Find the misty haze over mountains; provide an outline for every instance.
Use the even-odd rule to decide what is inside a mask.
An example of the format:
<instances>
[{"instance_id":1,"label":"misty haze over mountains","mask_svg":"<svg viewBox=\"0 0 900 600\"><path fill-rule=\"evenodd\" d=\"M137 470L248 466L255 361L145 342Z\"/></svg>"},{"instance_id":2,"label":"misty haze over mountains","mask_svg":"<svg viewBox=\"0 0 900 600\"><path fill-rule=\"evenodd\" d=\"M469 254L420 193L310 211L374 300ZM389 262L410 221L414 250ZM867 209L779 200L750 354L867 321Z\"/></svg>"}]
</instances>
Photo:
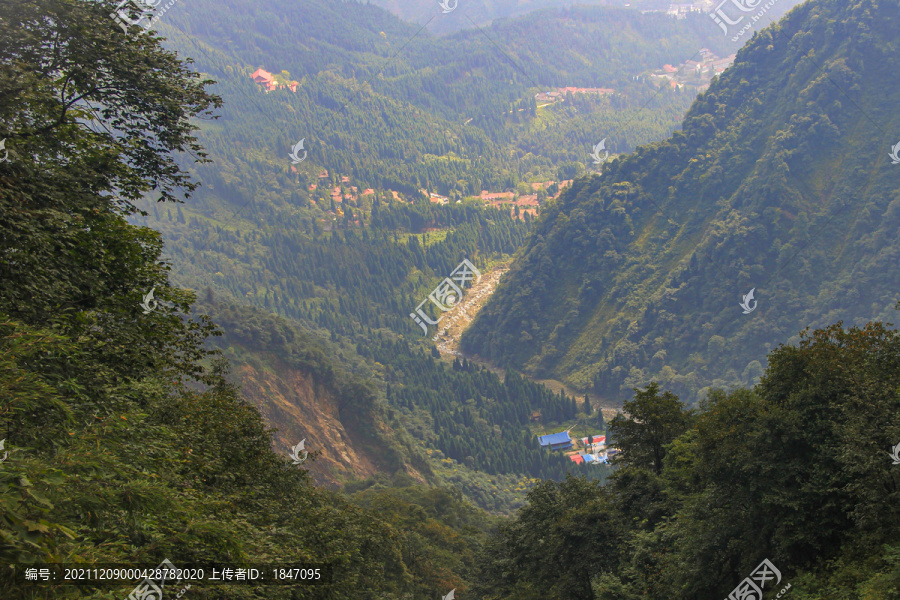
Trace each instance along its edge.
<instances>
[{"instance_id":1,"label":"misty haze over mountains","mask_svg":"<svg viewBox=\"0 0 900 600\"><path fill-rule=\"evenodd\" d=\"M435 0L369 0L373 4L383 7L404 20L424 24L433 32L448 33L477 26L486 26L495 20L511 18L549 9L567 9L578 6L593 6L667 13L677 7L692 7L699 12L709 13L723 4L720 0L700 0L696 2L675 3L665 0L523 0L515 2L492 0L470 0L455 4L456 0L448 0L447 7L457 6L466 9L454 15L455 10L444 15L441 4ZM778 0L766 14L766 18L776 20L803 0ZM742 3L749 8L764 4L750 1ZM442 13L445 18L434 18L436 12Z\"/></svg>"}]
</instances>

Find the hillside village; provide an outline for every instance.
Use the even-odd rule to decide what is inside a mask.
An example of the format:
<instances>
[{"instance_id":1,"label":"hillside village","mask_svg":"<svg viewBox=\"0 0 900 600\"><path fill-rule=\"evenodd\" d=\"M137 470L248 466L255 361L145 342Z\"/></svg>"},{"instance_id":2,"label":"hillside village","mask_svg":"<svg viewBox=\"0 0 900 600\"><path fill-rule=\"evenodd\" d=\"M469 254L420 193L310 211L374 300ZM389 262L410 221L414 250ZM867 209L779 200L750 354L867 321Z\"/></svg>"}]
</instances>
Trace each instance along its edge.
<instances>
[{"instance_id":1,"label":"hillside village","mask_svg":"<svg viewBox=\"0 0 900 600\"><path fill-rule=\"evenodd\" d=\"M313 206L318 206L334 219L345 216L346 209L362 209L378 197L384 201L408 202L404 195L394 190L387 190L378 194L373 188L366 188L360 191L358 186L351 184L351 176L337 174L334 180L328 170L322 169L317 176L317 182L308 184L307 189L314 196L310 201ZM465 197L466 200L478 200L494 208L508 208L512 216L524 220L527 214L534 218L538 214L542 203L550 199L555 199L572 180L562 180L520 184L520 189L515 191L493 192L483 189L478 196ZM448 197L423 189L418 190L434 204L447 204L451 201ZM456 203L461 203L463 199L457 199ZM359 226L359 220L352 221ZM292 167L293 172L297 172L296 167Z\"/></svg>"},{"instance_id":2,"label":"hillside village","mask_svg":"<svg viewBox=\"0 0 900 600\"><path fill-rule=\"evenodd\" d=\"M689 87L701 92L707 89L713 77L722 73L734 63L736 55L732 54L724 58L720 58L707 48L702 48L699 52L699 60L688 60L676 66L668 64L651 72L648 76L653 81L663 85L682 88Z\"/></svg>"},{"instance_id":3,"label":"hillside village","mask_svg":"<svg viewBox=\"0 0 900 600\"><path fill-rule=\"evenodd\" d=\"M713 11L714 2L711 0L697 0L696 2L690 3L671 3L667 9L651 9L641 10L641 14L658 13L665 13L672 18L681 19L686 19L688 14L694 13L709 12Z\"/></svg>"},{"instance_id":4,"label":"hillside village","mask_svg":"<svg viewBox=\"0 0 900 600\"><path fill-rule=\"evenodd\" d=\"M611 447L607 447L607 435L591 435L581 438L571 438L569 429L558 433L539 436L538 440L541 447L550 450L561 450L573 462L580 465L591 465L608 464L610 459L618 453L618 449Z\"/></svg>"},{"instance_id":5,"label":"hillside village","mask_svg":"<svg viewBox=\"0 0 900 600\"><path fill-rule=\"evenodd\" d=\"M616 91L610 88L593 88L571 87L564 87L560 88L555 88L546 92L542 92L535 95L536 102L548 102L552 103L564 100L567 94L580 94L611 95Z\"/></svg>"}]
</instances>

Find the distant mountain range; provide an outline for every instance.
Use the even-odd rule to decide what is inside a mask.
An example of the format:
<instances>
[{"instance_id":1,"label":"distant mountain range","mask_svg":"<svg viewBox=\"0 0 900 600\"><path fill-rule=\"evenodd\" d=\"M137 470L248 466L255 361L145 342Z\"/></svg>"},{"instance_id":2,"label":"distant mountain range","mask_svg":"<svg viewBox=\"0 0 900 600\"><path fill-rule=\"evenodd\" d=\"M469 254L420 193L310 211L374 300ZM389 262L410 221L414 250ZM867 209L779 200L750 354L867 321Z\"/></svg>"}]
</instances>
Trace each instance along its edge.
<instances>
[{"instance_id":1,"label":"distant mountain range","mask_svg":"<svg viewBox=\"0 0 900 600\"><path fill-rule=\"evenodd\" d=\"M371 3L385 8L404 20L426 26L431 31L442 34L488 25L497 20L515 17L545 9L569 8L575 6L600 6L622 8L633 10L666 12L676 5L684 9L691 6L696 11L710 12L722 4L722 0L695 0L691 2L673 2L669 0L519 0L515 2L503 0L370 0ZM786 12L805 0L779 0L766 12L766 17L755 29L769 24L769 18L777 20ZM762 8L762 3L751 0L744 5ZM716 27L710 20L710 26Z\"/></svg>"}]
</instances>

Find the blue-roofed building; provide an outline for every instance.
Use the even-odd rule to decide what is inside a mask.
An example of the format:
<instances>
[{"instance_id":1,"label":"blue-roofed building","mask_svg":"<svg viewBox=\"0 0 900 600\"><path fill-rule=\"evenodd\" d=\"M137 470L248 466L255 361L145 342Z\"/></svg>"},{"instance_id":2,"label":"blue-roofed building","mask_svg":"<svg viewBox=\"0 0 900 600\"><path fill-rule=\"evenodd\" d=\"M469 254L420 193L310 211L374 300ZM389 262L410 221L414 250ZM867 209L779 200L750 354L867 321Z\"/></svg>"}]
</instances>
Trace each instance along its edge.
<instances>
[{"instance_id":1,"label":"blue-roofed building","mask_svg":"<svg viewBox=\"0 0 900 600\"><path fill-rule=\"evenodd\" d=\"M572 448L573 444L568 431L564 431L558 433L541 436L538 437L541 447L548 447L553 450L562 449L567 449Z\"/></svg>"}]
</instances>

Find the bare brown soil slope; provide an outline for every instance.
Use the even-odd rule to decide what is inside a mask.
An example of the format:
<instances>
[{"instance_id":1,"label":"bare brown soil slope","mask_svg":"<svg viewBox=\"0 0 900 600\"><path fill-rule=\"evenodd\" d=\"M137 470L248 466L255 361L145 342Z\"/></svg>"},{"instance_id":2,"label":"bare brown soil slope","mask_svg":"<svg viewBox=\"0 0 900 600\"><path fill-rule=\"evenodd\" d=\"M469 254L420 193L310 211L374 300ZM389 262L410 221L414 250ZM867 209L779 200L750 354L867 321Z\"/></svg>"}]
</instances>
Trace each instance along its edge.
<instances>
[{"instance_id":1,"label":"bare brown soil slope","mask_svg":"<svg viewBox=\"0 0 900 600\"><path fill-rule=\"evenodd\" d=\"M242 365L233 372L239 377L243 396L260 410L267 424L276 429L273 437L275 450L287 458L293 446L305 439L305 451L318 454L314 460L308 460L300 468L307 468L317 484L336 488L347 480L368 477L380 471L389 473L394 468L383 458L393 452L386 441L392 438L392 433L386 424L371 414L355 414L351 408L343 407L334 392L314 382L310 374L276 360L272 360L272 369ZM424 481L424 477L408 465L405 470L417 480Z\"/></svg>"}]
</instances>

